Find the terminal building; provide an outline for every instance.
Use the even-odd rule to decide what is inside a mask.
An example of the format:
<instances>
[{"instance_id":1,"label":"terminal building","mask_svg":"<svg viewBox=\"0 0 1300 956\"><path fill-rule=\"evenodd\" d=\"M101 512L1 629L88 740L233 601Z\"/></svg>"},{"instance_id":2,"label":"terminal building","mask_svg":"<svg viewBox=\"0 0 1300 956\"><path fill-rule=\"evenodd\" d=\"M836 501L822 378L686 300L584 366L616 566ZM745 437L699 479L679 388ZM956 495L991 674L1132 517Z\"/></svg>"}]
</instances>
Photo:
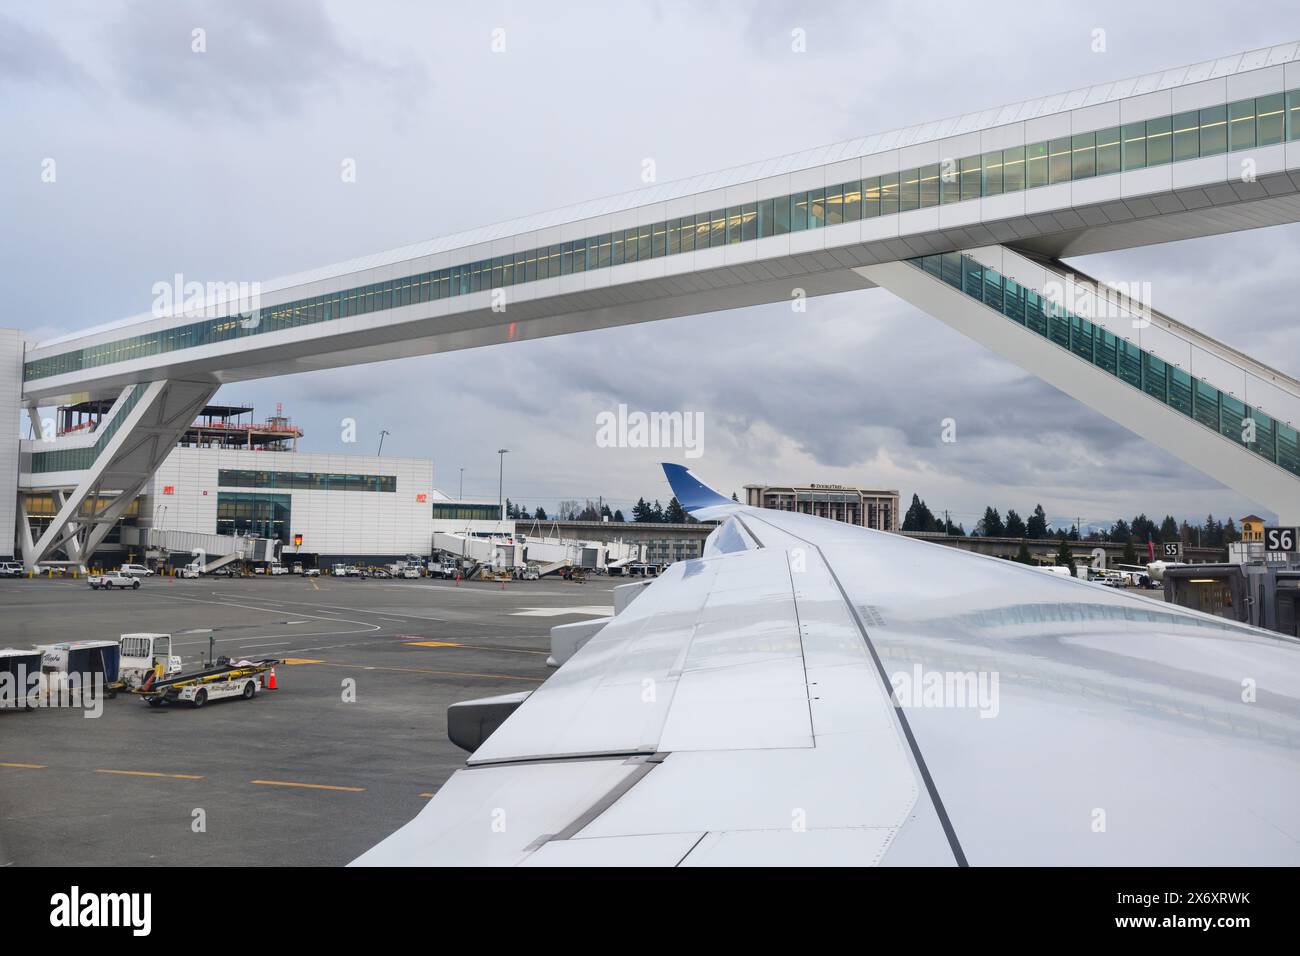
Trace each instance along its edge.
<instances>
[{"instance_id":1,"label":"terminal building","mask_svg":"<svg viewBox=\"0 0 1300 956\"><path fill-rule=\"evenodd\" d=\"M810 484L805 486L781 486L745 485L746 503L750 506L801 513L885 531L898 531L899 491L862 488L833 484Z\"/></svg>"},{"instance_id":2,"label":"terminal building","mask_svg":"<svg viewBox=\"0 0 1300 956\"><path fill-rule=\"evenodd\" d=\"M164 541L168 532L274 540L286 558L299 553L313 562L354 561L377 563L411 554L429 555L435 532L513 535L515 521L502 519L497 501L455 500L434 487L434 463L429 459L298 452L302 431L278 409L266 422L255 421L252 405L206 405L103 542L96 563L108 564L131 557L143 560L146 544ZM59 408L56 419L60 433L98 430L105 403L88 402ZM52 518L56 510L54 494L26 499L32 521Z\"/></svg>"}]
</instances>

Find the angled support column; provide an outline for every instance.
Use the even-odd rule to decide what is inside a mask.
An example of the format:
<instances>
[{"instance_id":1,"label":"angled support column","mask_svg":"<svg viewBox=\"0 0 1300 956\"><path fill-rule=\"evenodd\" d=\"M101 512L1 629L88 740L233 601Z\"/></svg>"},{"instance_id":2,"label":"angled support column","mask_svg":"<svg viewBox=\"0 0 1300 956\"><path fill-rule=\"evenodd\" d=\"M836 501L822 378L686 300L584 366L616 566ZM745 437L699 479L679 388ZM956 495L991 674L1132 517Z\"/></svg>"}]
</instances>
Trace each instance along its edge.
<instances>
[{"instance_id":1,"label":"angled support column","mask_svg":"<svg viewBox=\"0 0 1300 956\"><path fill-rule=\"evenodd\" d=\"M1108 320L1089 313L1088 295L1095 295L1095 284L1058 263L1033 260L1008 247L992 246L925 258L925 269L914 262L902 261L857 268L856 272L1194 467L1277 514L1283 524L1300 524L1300 479L1291 450L1300 413L1300 382L1158 313L1119 301L1119 313ZM1246 443L1244 417L1232 411L1238 404L1269 415L1272 445ZM1159 361L1153 367L1172 377L1176 368L1189 398L1174 403L1172 385L1168 393L1147 390L1148 356ZM1212 401L1214 414L1200 419L1191 411L1202 392L1199 380ZM1039 324L1021 307L1029 301ZM1070 316L1089 319L1076 328ZM1104 330L1101 349L1093 348Z\"/></svg>"},{"instance_id":2,"label":"angled support column","mask_svg":"<svg viewBox=\"0 0 1300 956\"><path fill-rule=\"evenodd\" d=\"M126 388L100 429L112 429L91 466L80 473L72 493L55 492L60 507L52 523L29 548L31 533L23 503L23 562L29 571L60 548L65 549L71 562L84 568L111 528L143 488L218 387L210 382L174 382L165 380ZM84 517L80 511L88 500L97 509L101 490L118 492L112 502L100 511ZM125 407L129 397L135 403ZM134 389L144 390L136 397Z\"/></svg>"}]
</instances>

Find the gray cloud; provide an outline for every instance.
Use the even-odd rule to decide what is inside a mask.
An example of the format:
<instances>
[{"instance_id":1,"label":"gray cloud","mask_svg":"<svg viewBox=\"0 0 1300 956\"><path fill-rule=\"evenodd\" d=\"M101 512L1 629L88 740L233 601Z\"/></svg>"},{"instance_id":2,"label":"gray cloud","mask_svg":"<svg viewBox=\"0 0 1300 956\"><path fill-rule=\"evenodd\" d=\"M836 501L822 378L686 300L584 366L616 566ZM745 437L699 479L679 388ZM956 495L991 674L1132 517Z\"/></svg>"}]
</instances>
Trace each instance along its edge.
<instances>
[{"instance_id":1,"label":"gray cloud","mask_svg":"<svg viewBox=\"0 0 1300 956\"><path fill-rule=\"evenodd\" d=\"M0 16L0 85L35 85L53 87L85 87L91 85L91 79L86 73L49 34L10 17Z\"/></svg>"},{"instance_id":2,"label":"gray cloud","mask_svg":"<svg viewBox=\"0 0 1300 956\"><path fill-rule=\"evenodd\" d=\"M411 72L408 66L390 66L367 59L349 43L322 3L311 0L277 0L272 4L249 0L227 0L221 3L185 0L163 4L134 0L109 31L112 64L123 93L141 103L195 122L219 116L228 121L251 121L297 114L308 105L340 100L343 86L363 76L367 81L401 79L428 84L427 78ZM206 50L197 53L193 46L201 40ZM195 31L204 31L196 41Z\"/></svg>"}]
</instances>

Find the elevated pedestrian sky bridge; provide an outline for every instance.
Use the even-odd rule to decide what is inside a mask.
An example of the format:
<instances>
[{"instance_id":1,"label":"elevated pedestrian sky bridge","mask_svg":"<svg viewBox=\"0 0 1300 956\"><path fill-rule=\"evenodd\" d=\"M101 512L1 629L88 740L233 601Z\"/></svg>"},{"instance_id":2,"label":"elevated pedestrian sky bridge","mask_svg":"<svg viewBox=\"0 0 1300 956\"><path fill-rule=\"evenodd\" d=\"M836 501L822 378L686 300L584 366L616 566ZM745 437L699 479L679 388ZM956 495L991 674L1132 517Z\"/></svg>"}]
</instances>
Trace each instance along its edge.
<instances>
[{"instance_id":1,"label":"elevated pedestrian sky bridge","mask_svg":"<svg viewBox=\"0 0 1300 956\"><path fill-rule=\"evenodd\" d=\"M941 255L958 253L1010 279L985 257L1006 255L1056 270L1065 257L1296 222L1300 217L1300 43L1292 43L884 133L502 223L262 284L255 296L208 299L177 315L142 316L26 347L16 402L30 407L91 398L130 398L138 388L179 385L196 394L228 382L523 340L884 285L929 310L990 308L943 279ZM1291 452L1297 423L1295 380L1203 337L1159 332L1192 331L1164 316L1142 329L1106 326L1104 331L1168 365L1163 405L1200 430L1164 445L1274 512L1300 518L1300 482ZM1156 385L1124 378L1117 361L1115 374L1066 391L1149 438L1164 431L1140 420ZM21 486L79 486L85 479L83 436L23 444ZM1224 429L1238 410L1246 417L1265 416L1272 446L1262 450L1231 439ZM1037 357L1022 365L1061 388L1065 380ZM977 323L938 317L989 344ZM1211 469L1203 444L1229 464ZM1081 336L1063 345L1081 361ZM1212 426L1208 385L1219 398ZM1205 399L1183 406L1184 389Z\"/></svg>"}]
</instances>

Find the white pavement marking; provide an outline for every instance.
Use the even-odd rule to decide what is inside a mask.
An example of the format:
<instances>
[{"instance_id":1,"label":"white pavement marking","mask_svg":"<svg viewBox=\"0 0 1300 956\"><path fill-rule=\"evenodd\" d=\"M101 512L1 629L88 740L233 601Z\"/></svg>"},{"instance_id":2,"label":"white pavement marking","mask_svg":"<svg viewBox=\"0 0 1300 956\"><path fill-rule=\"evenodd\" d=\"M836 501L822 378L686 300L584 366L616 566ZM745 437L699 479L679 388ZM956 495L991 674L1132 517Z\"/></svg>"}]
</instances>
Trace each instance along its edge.
<instances>
[{"instance_id":1,"label":"white pavement marking","mask_svg":"<svg viewBox=\"0 0 1300 956\"><path fill-rule=\"evenodd\" d=\"M526 608L512 612L512 616L553 617L567 615L610 616L615 612L613 606L572 606L568 607L538 607Z\"/></svg>"}]
</instances>

